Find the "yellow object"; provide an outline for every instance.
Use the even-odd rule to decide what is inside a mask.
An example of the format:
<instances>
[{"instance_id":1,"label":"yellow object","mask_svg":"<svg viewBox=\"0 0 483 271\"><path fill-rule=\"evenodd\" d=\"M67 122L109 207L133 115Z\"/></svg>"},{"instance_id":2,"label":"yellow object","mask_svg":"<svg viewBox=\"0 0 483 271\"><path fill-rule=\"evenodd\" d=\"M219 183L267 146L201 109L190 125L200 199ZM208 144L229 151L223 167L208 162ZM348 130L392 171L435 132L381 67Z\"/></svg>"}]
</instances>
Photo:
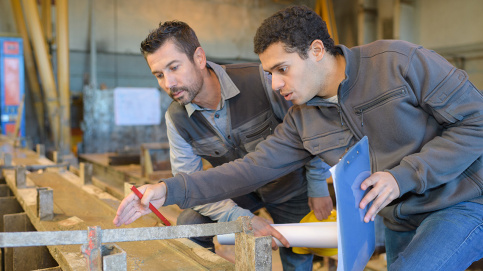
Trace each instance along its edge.
<instances>
[{"instance_id":1,"label":"yellow object","mask_svg":"<svg viewBox=\"0 0 483 271\"><path fill-rule=\"evenodd\" d=\"M320 256L332 256L337 254L338 252L337 248L313 248L297 247L293 247L292 249L294 253L301 254L312 254ZM301 220L300 223L322 222L336 222L337 218L336 211L332 209L331 213L327 219L322 220L318 220L315 215L313 211L312 211Z\"/></svg>"},{"instance_id":2,"label":"yellow object","mask_svg":"<svg viewBox=\"0 0 483 271\"><path fill-rule=\"evenodd\" d=\"M336 24L334 12L333 4L332 0L317 0L315 4L315 6L314 11L325 21L327 25L328 31L331 37L336 45L339 44L338 34Z\"/></svg>"}]
</instances>

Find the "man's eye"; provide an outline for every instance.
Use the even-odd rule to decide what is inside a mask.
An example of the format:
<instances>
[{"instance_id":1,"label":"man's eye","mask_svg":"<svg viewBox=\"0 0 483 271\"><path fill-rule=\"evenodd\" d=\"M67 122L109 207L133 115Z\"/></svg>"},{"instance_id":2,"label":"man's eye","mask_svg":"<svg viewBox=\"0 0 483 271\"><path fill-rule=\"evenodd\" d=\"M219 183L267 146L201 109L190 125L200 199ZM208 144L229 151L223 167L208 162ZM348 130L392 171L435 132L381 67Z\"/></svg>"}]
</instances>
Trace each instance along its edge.
<instances>
[{"instance_id":1,"label":"man's eye","mask_svg":"<svg viewBox=\"0 0 483 271\"><path fill-rule=\"evenodd\" d=\"M280 69L279 67L279 72L284 73L282 72L286 72L287 68L288 67L281 67Z\"/></svg>"},{"instance_id":2,"label":"man's eye","mask_svg":"<svg viewBox=\"0 0 483 271\"><path fill-rule=\"evenodd\" d=\"M178 69L178 66L175 66L171 67L171 70L174 71Z\"/></svg>"},{"instance_id":3,"label":"man's eye","mask_svg":"<svg viewBox=\"0 0 483 271\"><path fill-rule=\"evenodd\" d=\"M164 77L165 76L161 73L157 74L156 77L160 79Z\"/></svg>"}]
</instances>

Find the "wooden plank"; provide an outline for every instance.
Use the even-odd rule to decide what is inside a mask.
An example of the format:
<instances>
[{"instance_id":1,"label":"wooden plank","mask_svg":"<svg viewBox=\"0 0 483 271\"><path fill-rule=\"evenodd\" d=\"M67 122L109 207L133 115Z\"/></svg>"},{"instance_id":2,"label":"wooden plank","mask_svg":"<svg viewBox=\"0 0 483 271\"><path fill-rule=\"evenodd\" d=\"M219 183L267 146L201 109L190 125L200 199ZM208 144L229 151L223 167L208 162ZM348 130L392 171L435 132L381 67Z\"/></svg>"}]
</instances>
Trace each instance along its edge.
<instances>
[{"instance_id":1,"label":"wooden plank","mask_svg":"<svg viewBox=\"0 0 483 271\"><path fill-rule=\"evenodd\" d=\"M237 271L253 270L262 271L272 271L272 265L271 248L272 236L259 237L255 237L253 231L252 233L249 217L241 217L237 219L242 221L243 232L235 233L235 252L236 256L235 269Z\"/></svg>"},{"instance_id":2,"label":"wooden plank","mask_svg":"<svg viewBox=\"0 0 483 271\"><path fill-rule=\"evenodd\" d=\"M109 161L108 163L111 166L127 165L134 164L140 164L140 156L137 152L136 154L119 154L111 155L108 157Z\"/></svg>"},{"instance_id":3,"label":"wooden plank","mask_svg":"<svg viewBox=\"0 0 483 271\"><path fill-rule=\"evenodd\" d=\"M36 205L27 205L27 212L30 217L34 217L33 222L38 231L56 231L64 229L59 224L74 216L78 217L80 222L69 227L69 230L86 230L87 226L93 226L97 225L104 229L113 228L112 220L115 215L115 208L111 205L118 205L120 201L109 203L103 200L105 192L91 185L85 185L81 187L65 179L55 172L48 171L41 173L33 173L28 175L28 179L41 187L51 187L54 191L54 210L55 216L53 222L57 223L39 221L35 216L36 210ZM233 270L233 264L210 252L192 243L191 248L181 244L178 240L164 240L117 243L126 252L128 256L127 270L181 270ZM76 245L68 246L53 246L48 248L61 267L70 265L72 269L79 268L79 270L86 269L85 260L80 253L80 246ZM149 215L141 218L132 224L124 227L137 227L154 226L160 222L156 217ZM7 174L7 182L12 188L13 174ZM19 189L13 192L18 196L26 189ZM100 198L95 198L92 193L99 193ZM19 202L29 202L32 200L24 199ZM192 249L196 246L200 249Z\"/></svg>"},{"instance_id":4,"label":"wooden plank","mask_svg":"<svg viewBox=\"0 0 483 271\"><path fill-rule=\"evenodd\" d=\"M79 230L86 230L88 226L98 225L104 229L115 228L112 223L119 201L101 189L95 186L95 179L91 185L82 185L79 177L68 171L62 171L58 169L49 169L41 173L32 173L27 175L27 189L16 189L13 170L3 170L6 182L32 222L38 231ZM181 239L127 242L117 244L127 253L127 270L234 270L233 264L187 239ZM62 246L48 246L50 252L64 270L86 270L86 261L80 251L80 245L72 245ZM36 193L35 187L51 187L54 191L54 221L41 221L37 218ZM11 151L15 160L13 164L28 163L35 164L54 163L44 158L38 158L38 154L28 150L13 149L6 139L0 135L0 145L3 151ZM124 181L133 180L144 182L140 177L140 170L139 165L135 172L131 166L120 166L100 169L104 171L115 171L114 175L119 177L120 191L123 192ZM152 227L158 225L159 219L152 215L147 215L130 225L122 227L126 228L137 227ZM172 209L168 207L162 207L161 213L166 214L165 208Z\"/></svg>"},{"instance_id":5,"label":"wooden plank","mask_svg":"<svg viewBox=\"0 0 483 271\"><path fill-rule=\"evenodd\" d=\"M23 247L5 248L5 271L14 270L31 270L58 266L57 262L53 259L48 250L45 246L42 247ZM16 214L8 214L3 216L5 227L5 232L35 231L34 227L30 222L28 216L24 213L20 213Z\"/></svg>"},{"instance_id":6,"label":"wooden plank","mask_svg":"<svg viewBox=\"0 0 483 271\"><path fill-rule=\"evenodd\" d=\"M13 196L12 192L11 191L7 185L5 184L0 184L0 197L6 197Z\"/></svg>"},{"instance_id":7,"label":"wooden plank","mask_svg":"<svg viewBox=\"0 0 483 271\"><path fill-rule=\"evenodd\" d=\"M22 208L15 197L13 196L9 196L11 197L0 197L0 207L1 205L0 212L0 232L4 232L3 216L6 214L11 214L23 212Z\"/></svg>"},{"instance_id":8,"label":"wooden plank","mask_svg":"<svg viewBox=\"0 0 483 271\"><path fill-rule=\"evenodd\" d=\"M58 265L57 267L54 267L42 269L33 270L36 271L62 271L62 270Z\"/></svg>"}]
</instances>

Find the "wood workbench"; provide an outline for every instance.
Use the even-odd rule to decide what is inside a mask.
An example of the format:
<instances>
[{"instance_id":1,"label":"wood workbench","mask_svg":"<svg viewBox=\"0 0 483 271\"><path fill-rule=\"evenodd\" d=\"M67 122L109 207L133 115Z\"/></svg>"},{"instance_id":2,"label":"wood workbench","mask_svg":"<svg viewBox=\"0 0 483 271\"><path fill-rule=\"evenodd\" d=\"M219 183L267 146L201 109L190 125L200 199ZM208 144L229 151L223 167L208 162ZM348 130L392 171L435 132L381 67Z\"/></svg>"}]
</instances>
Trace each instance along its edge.
<instances>
[{"instance_id":1,"label":"wood workbench","mask_svg":"<svg viewBox=\"0 0 483 271\"><path fill-rule=\"evenodd\" d=\"M27 177L27 187L18 189L15 184L15 169L4 169L3 174L8 185L33 225L37 231L87 230L87 226L99 226L103 229L116 228L112 223L119 200L93 184L86 185L82 184L79 177L70 171L63 169L52 168L41 171L29 173ZM226 260L186 239L174 239L172 240L164 240L116 243L127 253L127 270L229 270L234 269L234 265ZM86 270L86 262L80 251L80 245L49 246L48 248L51 254L63 270ZM52 163L45 158L39 157L34 151L14 149L9 141L4 138L0 137L0 151L12 154L13 165L28 165ZM54 199L54 219L50 221L40 221L37 216L36 187L49 187L53 189ZM124 227L148 227L159 226L159 219L152 215L142 217L132 224ZM125 176L136 176L132 166L120 166L126 168ZM17 261L22 261L23 256L17 254Z\"/></svg>"}]
</instances>

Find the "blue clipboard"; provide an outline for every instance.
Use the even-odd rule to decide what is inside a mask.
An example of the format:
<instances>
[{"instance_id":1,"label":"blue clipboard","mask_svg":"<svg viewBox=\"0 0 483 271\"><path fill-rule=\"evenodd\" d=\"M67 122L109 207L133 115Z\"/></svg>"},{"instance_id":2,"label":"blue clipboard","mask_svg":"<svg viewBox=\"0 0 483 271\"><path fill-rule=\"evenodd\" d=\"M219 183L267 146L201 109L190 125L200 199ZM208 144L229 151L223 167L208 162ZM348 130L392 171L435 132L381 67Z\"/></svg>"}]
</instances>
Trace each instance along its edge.
<instances>
[{"instance_id":1,"label":"blue clipboard","mask_svg":"<svg viewBox=\"0 0 483 271\"><path fill-rule=\"evenodd\" d=\"M345 271L352 271L363 270L367 264L375 249L375 226L373 221L366 223L362 220L370 205L363 209L359 209L359 203L367 192L360 189L360 185L371 173L368 138L364 137L345 154L341 159L338 164L331 168L331 171L335 189L337 206L338 240L338 270Z\"/></svg>"}]
</instances>

